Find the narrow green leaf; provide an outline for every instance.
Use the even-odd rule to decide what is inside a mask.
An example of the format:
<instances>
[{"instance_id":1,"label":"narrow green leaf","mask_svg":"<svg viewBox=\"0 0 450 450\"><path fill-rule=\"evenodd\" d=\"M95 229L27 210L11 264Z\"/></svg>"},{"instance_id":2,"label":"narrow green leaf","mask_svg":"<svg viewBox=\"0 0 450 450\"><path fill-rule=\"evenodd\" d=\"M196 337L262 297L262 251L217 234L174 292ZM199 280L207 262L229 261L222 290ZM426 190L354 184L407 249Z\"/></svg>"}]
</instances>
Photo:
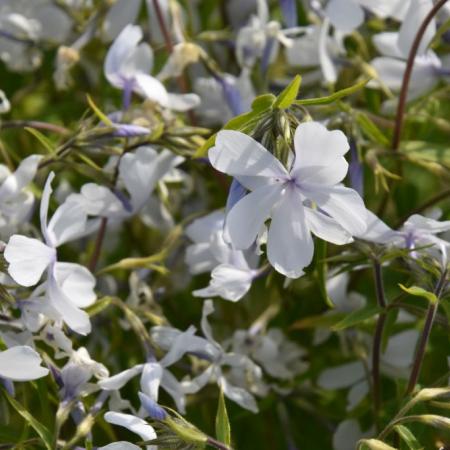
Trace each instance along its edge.
<instances>
[{"instance_id":1,"label":"narrow green leaf","mask_svg":"<svg viewBox=\"0 0 450 450\"><path fill-rule=\"evenodd\" d=\"M291 106L296 99L300 88L301 82L301 75L296 75L289 85L279 94L273 105L274 108L285 109Z\"/></svg>"},{"instance_id":2,"label":"narrow green leaf","mask_svg":"<svg viewBox=\"0 0 450 450\"><path fill-rule=\"evenodd\" d=\"M426 299L431 303L436 303L438 300L435 294L417 286L412 286L408 288L401 284L399 284L400 288L407 293L414 296L418 296Z\"/></svg>"},{"instance_id":3,"label":"narrow green leaf","mask_svg":"<svg viewBox=\"0 0 450 450\"><path fill-rule=\"evenodd\" d=\"M350 87L340 90L329 96L317 98L303 99L297 100L293 103L295 104L304 106L321 105L329 104L338 100L344 97L352 94L363 88L370 80L370 77Z\"/></svg>"},{"instance_id":4,"label":"narrow green leaf","mask_svg":"<svg viewBox=\"0 0 450 450\"><path fill-rule=\"evenodd\" d=\"M355 116L355 120L365 135L375 142L385 147L390 147L390 141L368 116L364 113L358 112Z\"/></svg>"},{"instance_id":5,"label":"narrow green leaf","mask_svg":"<svg viewBox=\"0 0 450 450\"><path fill-rule=\"evenodd\" d=\"M89 315L90 317L94 316L98 314L108 307L111 303L112 299L112 297L108 296L104 296L98 300L93 304L85 309L85 310Z\"/></svg>"},{"instance_id":6,"label":"narrow green leaf","mask_svg":"<svg viewBox=\"0 0 450 450\"><path fill-rule=\"evenodd\" d=\"M326 286L326 279L328 271L327 268L327 242L321 239L316 239L316 254L317 256L316 269L318 285L323 299L329 308L334 308L335 306L332 301L328 294Z\"/></svg>"},{"instance_id":7,"label":"narrow green leaf","mask_svg":"<svg viewBox=\"0 0 450 450\"><path fill-rule=\"evenodd\" d=\"M11 405L27 422L36 432L42 440L48 450L52 450L52 436L49 430L41 423L36 419L18 402L6 392L6 390L2 389L2 393Z\"/></svg>"},{"instance_id":8,"label":"narrow green leaf","mask_svg":"<svg viewBox=\"0 0 450 450\"><path fill-rule=\"evenodd\" d=\"M36 129L28 127L23 128L35 137L43 146L47 151L51 154L55 153L55 149L53 143L42 133Z\"/></svg>"},{"instance_id":9,"label":"narrow green leaf","mask_svg":"<svg viewBox=\"0 0 450 450\"><path fill-rule=\"evenodd\" d=\"M358 442L357 450L365 450L367 449L372 450L399 450L379 440L375 439L363 439Z\"/></svg>"},{"instance_id":10,"label":"narrow green leaf","mask_svg":"<svg viewBox=\"0 0 450 450\"><path fill-rule=\"evenodd\" d=\"M273 94L269 93L270 94L265 94L258 96L254 99L252 103L251 108L253 112L259 112L264 111L270 108L274 105L276 98Z\"/></svg>"},{"instance_id":11,"label":"narrow green leaf","mask_svg":"<svg viewBox=\"0 0 450 450\"><path fill-rule=\"evenodd\" d=\"M402 425L396 425L394 428L404 442L405 442L409 449L416 450L423 450L424 447L420 445L420 444L415 437L411 431L406 427Z\"/></svg>"},{"instance_id":12,"label":"narrow green leaf","mask_svg":"<svg viewBox=\"0 0 450 450\"><path fill-rule=\"evenodd\" d=\"M90 107L94 112L101 122L102 121L105 125L110 126L114 126L112 121L100 110L90 96L87 93L87 100Z\"/></svg>"},{"instance_id":13,"label":"narrow green leaf","mask_svg":"<svg viewBox=\"0 0 450 450\"><path fill-rule=\"evenodd\" d=\"M351 313L341 321L332 327L332 330L338 331L354 326L371 318L383 311L382 308L375 305L368 305L364 307Z\"/></svg>"},{"instance_id":14,"label":"narrow green leaf","mask_svg":"<svg viewBox=\"0 0 450 450\"><path fill-rule=\"evenodd\" d=\"M227 411L223 392L224 391L220 390L218 406L215 422L216 438L221 442L228 446L232 445L231 444L231 430Z\"/></svg>"}]
</instances>

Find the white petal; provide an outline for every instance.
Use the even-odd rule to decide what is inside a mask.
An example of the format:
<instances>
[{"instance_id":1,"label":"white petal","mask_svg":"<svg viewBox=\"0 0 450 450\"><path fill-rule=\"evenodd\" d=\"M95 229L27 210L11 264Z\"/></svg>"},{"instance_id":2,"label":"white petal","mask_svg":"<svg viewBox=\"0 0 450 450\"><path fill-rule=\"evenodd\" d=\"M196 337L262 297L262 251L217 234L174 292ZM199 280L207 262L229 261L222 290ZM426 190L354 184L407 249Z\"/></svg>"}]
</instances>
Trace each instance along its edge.
<instances>
[{"instance_id":1,"label":"white petal","mask_svg":"<svg viewBox=\"0 0 450 450\"><path fill-rule=\"evenodd\" d=\"M22 160L22 161L16 171L8 176L3 182L0 188L0 199L3 200L19 194L21 190L29 184L35 176L39 163L42 158L42 155L32 155Z\"/></svg>"},{"instance_id":2,"label":"white petal","mask_svg":"<svg viewBox=\"0 0 450 450\"><path fill-rule=\"evenodd\" d=\"M223 210L217 210L200 218L193 221L190 225L186 227L185 232L189 239L196 243L208 243L210 237L213 233L222 229L224 221L225 216Z\"/></svg>"},{"instance_id":3,"label":"white petal","mask_svg":"<svg viewBox=\"0 0 450 450\"><path fill-rule=\"evenodd\" d=\"M161 105L164 106L175 111L183 112L194 108L200 105L201 101L200 97L196 94L193 93L181 94L168 93L167 104Z\"/></svg>"},{"instance_id":4,"label":"white petal","mask_svg":"<svg viewBox=\"0 0 450 450\"><path fill-rule=\"evenodd\" d=\"M363 233L359 235L354 235L357 237L364 240L385 244L389 243L400 234L389 227L380 219L373 213L367 209L366 214L367 229Z\"/></svg>"},{"instance_id":5,"label":"white petal","mask_svg":"<svg viewBox=\"0 0 450 450\"><path fill-rule=\"evenodd\" d=\"M48 290L47 290L49 299L52 305L71 329L76 332L82 335L87 335L91 330L91 326L88 314L73 304L70 298L69 298L58 284L53 274L48 276Z\"/></svg>"},{"instance_id":6,"label":"white petal","mask_svg":"<svg viewBox=\"0 0 450 450\"><path fill-rule=\"evenodd\" d=\"M179 412L183 414L185 413L186 400L183 392L181 384L168 370L163 370L163 376L161 382L161 387L171 396L175 403Z\"/></svg>"},{"instance_id":7,"label":"white petal","mask_svg":"<svg viewBox=\"0 0 450 450\"><path fill-rule=\"evenodd\" d=\"M417 341L419 336L418 330L407 330L390 337L386 351L383 353L382 358L383 362L398 368L407 368L412 364Z\"/></svg>"},{"instance_id":8,"label":"white petal","mask_svg":"<svg viewBox=\"0 0 450 450\"><path fill-rule=\"evenodd\" d=\"M120 71L122 76L128 79L133 79L139 72L146 74L152 71L153 65L153 52L151 48L147 43L143 42L135 47L126 55L125 59L121 61Z\"/></svg>"},{"instance_id":9,"label":"white petal","mask_svg":"<svg viewBox=\"0 0 450 450\"><path fill-rule=\"evenodd\" d=\"M363 380L353 386L350 390L347 397L347 410L350 411L354 409L367 395L369 392L369 385L367 380Z\"/></svg>"},{"instance_id":10,"label":"white petal","mask_svg":"<svg viewBox=\"0 0 450 450\"><path fill-rule=\"evenodd\" d=\"M322 372L317 382L320 387L331 390L334 389L339 389L349 387L363 379L366 374L364 366L362 362L356 361L327 369Z\"/></svg>"},{"instance_id":11,"label":"white petal","mask_svg":"<svg viewBox=\"0 0 450 450\"><path fill-rule=\"evenodd\" d=\"M220 378L220 384L223 390L224 395L231 400L238 404L242 407L254 413L258 413L259 410L255 398L248 391L242 388L232 385L227 381L225 377Z\"/></svg>"},{"instance_id":12,"label":"white petal","mask_svg":"<svg viewBox=\"0 0 450 450\"><path fill-rule=\"evenodd\" d=\"M85 231L87 222L87 216L82 205L80 203L66 200L55 212L49 222L47 228L47 234L48 244L54 247L57 247L71 240L78 238Z\"/></svg>"},{"instance_id":13,"label":"white petal","mask_svg":"<svg viewBox=\"0 0 450 450\"><path fill-rule=\"evenodd\" d=\"M25 381L37 379L45 376L48 374L49 370L40 366L42 360L38 353L29 346L16 346L0 352L0 377L1 377L15 381Z\"/></svg>"},{"instance_id":14,"label":"white petal","mask_svg":"<svg viewBox=\"0 0 450 450\"><path fill-rule=\"evenodd\" d=\"M57 262L54 268L54 273L58 284L67 297L71 300L72 303L78 307L84 308L93 304L96 300L96 296L94 289L96 283L96 279L88 269L78 264Z\"/></svg>"},{"instance_id":15,"label":"white petal","mask_svg":"<svg viewBox=\"0 0 450 450\"><path fill-rule=\"evenodd\" d=\"M31 286L37 283L45 270L51 262L55 260L56 256L56 252L54 248L49 247L38 240L19 235L13 235L9 240L4 252L4 256L9 265L8 272L13 279L19 284L23 286Z\"/></svg>"},{"instance_id":16,"label":"white petal","mask_svg":"<svg viewBox=\"0 0 450 450\"><path fill-rule=\"evenodd\" d=\"M206 298L210 297L219 296L224 299L235 302L239 300L247 293L251 286L253 275L252 271L241 269L229 264L222 264L213 269L211 276L211 280L210 285L206 288L193 291L194 296Z\"/></svg>"},{"instance_id":17,"label":"white petal","mask_svg":"<svg viewBox=\"0 0 450 450\"><path fill-rule=\"evenodd\" d=\"M319 38L319 56L320 64L324 79L327 83L332 84L336 83L337 78L337 74L336 69L332 60L329 54L328 47L328 34L330 27L330 21L326 18L323 22L321 28Z\"/></svg>"},{"instance_id":18,"label":"white petal","mask_svg":"<svg viewBox=\"0 0 450 450\"><path fill-rule=\"evenodd\" d=\"M375 70L382 81L389 89L396 91L400 90L402 83L403 76L406 66L406 62L402 60L396 59L389 57L378 57L371 61L371 65Z\"/></svg>"},{"instance_id":19,"label":"white petal","mask_svg":"<svg viewBox=\"0 0 450 450\"><path fill-rule=\"evenodd\" d=\"M214 305L212 300L206 300L203 305L202 311L201 326L202 331L207 340L211 343L215 345L219 348L221 348L220 346L214 338L212 333L212 329L210 324L208 318L215 310Z\"/></svg>"},{"instance_id":20,"label":"white petal","mask_svg":"<svg viewBox=\"0 0 450 450\"><path fill-rule=\"evenodd\" d=\"M384 33L379 33L373 36L373 42L377 50L384 56L395 58L403 58L403 55L398 46L398 32L382 32Z\"/></svg>"},{"instance_id":21,"label":"white petal","mask_svg":"<svg viewBox=\"0 0 450 450\"><path fill-rule=\"evenodd\" d=\"M398 45L405 58L407 57L417 32L423 21L432 8L433 4L432 0L411 0L408 10L399 31L398 41ZM434 18L428 26L421 40L417 54L420 55L424 53L436 33L436 24Z\"/></svg>"},{"instance_id":22,"label":"white petal","mask_svg":"<svg viewBox=\"0 0 450 450\"><path fill-rule=\"evenodd\" d=\"M313 256L314 247L310 231L306 226L304 209L300 195L296 189L287 188L281 200L275 207L272 216L272 221L269 228L267 244L267 254L270 264L279 272L290 278L297 278L303 274L303 269L310 264Z\"/></svg>"},{"instance_id":23,"label":"white petal","mask_svg":"<svg viewBox=\"0 0 450 450\"><path fill-rule=\"evenodd\" d=\"M113 376L98 381L98 385L103 389L108 390L118 390L122 388L128 381L143 371L144 364L140 364L121 372Z\"/></svg>"},{"instance_id":24,"label":"white petal","mask_svg":"<svg viewBox=\"0 0 450 450\"><path fill-rule=\"evenodd\" d=\"M103 22L103 30L108 40L111 40L117 37L122 30L128 25L134 23L137 17L141 4L141 0L117 0L108 10L108 11Z\"/></svg>"},{"instance_id":25,"label":"white petal","mask_svg":"<svg viewBox=\"0 0 450 450\"><path fill-rule=\"evenodd\" d=\"M140 436L144 441L156 439L157 436L152 426L142 419L138 417L128 414L121 413L109 411L110 412L105 413L104 418L107 422L112 424L121 426L126 428L132 432Z\"/></svg>"},{"instance_id":26,"label":"white petal","mask_svg":"<svg viewBox=\"0 0 450 450\"><path fill-rule=\"evenodd\" d=\"M337 428L333 436L333 450L349 450L354 448L359 440L364 437L358 422L354 419L349 419L340 423Z\"/></svg>"},{"instance_id":27,"label":"white petal","mask_svg":"<svg viewBox=\"0 0 450 450\"><path fill-rule=\"evenodd\" d=\"M207 385L213 375L214 370L215 372L215 365L210 365L209 367L196 377L190 380L184 380L180 383L184 394L194 394L198 392Z\"/></svg>"},{"instance_id":28,"label":"white petal","mask_svg":"<svg viewBox=\"0 0 450 450\"><path fill-rule=\"evenodd\" d=\"M143 393L147 395L156 402L158 401L159 388L163 374L163 369L160 363L155 362L145 363L142 373L140 383L141 389Z\"/></svg>"},{"instance_id":29,"label":"white petal","mask_svg":"<svg viewBox=\"0 0 450 450\"><path fill-rule=\"evenodd\" d=\"M152 76L145 73L139 73L135 75L136 89L138 93L146 98L159 104L164 107L169 107L169 95L165 87L159 80Z\"/></svg>"},{"instance_id":30,"label":"white petal","mask_svg":"<svg viewBox=\"0 0 450 450\"><path fill-rule=\"evenodd\" d=\"M370 11L377 15L379 17L383 19L389 17L393 18L399 21L401 21L405 18L410 2L409 0L358 0L358 3L362 6L366 7Z\"/></svg>"},{"instance_id":31,"label":"white petal","mask_svg":"<svg viewBox=\"0 0 450 450\"><path fill-rule=\"evenodd\" d=\"M313 210L310 208L305 208L305 217L307 226L313 234L326 241L339 245L343 245L353 241L352 236L333 219L317 210Z\"/></svg>"},{"instance_id":32,"label":"white petal","mask_svg":"<svg viewBox=\"0 0 450 450\"><path fill-rule=\"evenodd\" d=\"M339 185L324 188L316 187L305 187L305 195L317 203L319 207L327 213L346 230L352 235L361 235L367 228L367 211L361 198L357 192L352 189Z\"/></svg>"},{"instance_id":33,"label":"white petal","mask_svg":"<svg viewBox=\"0 0 450 450\"><path fill-rule=\"evenodd\" d=\"M279 160L260 144L252 138L238 131L222 130L217 135L214 147L210 149L208 154L210 162L215 169L233 176L254 176L286 179L288 176L287 172Z\"/></svg>"},{"instance_id":34,"label":"white petal","mask_svg":"<svg viewBox=\"0 0 450 450\"><path fill-rule=\"evenodd\" d=\"M279 184L274 184L261 187L247 195L236 203L227 215L226 222L226 232L229 234L231 242L236 249L246 249L252 245L261 229L266 219L270 216L273 206L279 200L283 187Z\"/></svg>"},{"instance_id":35,"label":"white petal","mask_svg":"<svg viewBox=\"0 0 450 450\"><path fill-rule=\"evenodd\" d=\"M126 441L119 441L112 443L105 446L99 447L96 449L101 450L141 450L141 448L136 445Z\"/></svg>"},{"instance_id":36,"label":"white petal","mask_svg":"<svg viewBox=\"0 0 450 450\"><path fill-rule=\"evenodd\" d=\"M189 268L189 272L193 275L200 274L200 273L209 272L216 266L218 262L210 250L210 243L201 243L188 246L186 250L185 261Z\"/></svg>"},{"instance_id":37,"label":"white petal","mask_svg":"<svg viewBox=\"0 0 450 450\"><path fill-rule=\"evenodd\" d=\"M364 12L360 6L355 2L351 0L330 0L325 10L325 13L330 20L333 26L345 33L349 33L360 26L364 20Z\"/></svg>"},{"instance_id":38,"label":"white petal","mask_svg":"<svg viewBox=\"0 0 450 450\"><path fill-rule=\"evenodd\" d=\"M311 121L300 124L296 129L294 138L295 152L295 160L292 172L294 174L299 173L300 181L310 181L314 183L330 185L340 182L346 175L348 166L345 160L342 156L349 150L349 144L345 135L339 130L328 131L325 126L318 122Z\"/></svg>"},{"instance_id":39,"label":"white petal","mask_svg":"<svg viewBox=\"0 0 450 450\"><path fill-rule=\"evenodd\" d=\"M141 27L129 24L119 34L109 49L107 53L104 65L104 72L106 77L110 83L117 87L122 87L120 79L122 65L130 53L132 53L138 44L142 39L142 32Z\"/></svg>"},{"instance_id":40,"label":"white petal","mask_svg":"<svg viewBox=\"0 0 450 450\"><path fill-rule=\"evenodd\" d=\"M419 230L433 234L435 234L450 230L450 221L439 221L426 217L416 214L414 214L408 218L404 225L405 229Z\"/></svg>"},{"instance_id":41,"label":"white petal","mask_svg":"<svg viewBox=\"0 0 450 450\"><path fill-rule=\"evenodd\" d=\"M50 172L47 178L42 194L40 205L40 221L42 234L47 244L51 246L51 242L48 235L47 230L47 220L48 212L50 197L52 190L51 184L55 176L54 172Z\"/></svg>"}]
</instances>

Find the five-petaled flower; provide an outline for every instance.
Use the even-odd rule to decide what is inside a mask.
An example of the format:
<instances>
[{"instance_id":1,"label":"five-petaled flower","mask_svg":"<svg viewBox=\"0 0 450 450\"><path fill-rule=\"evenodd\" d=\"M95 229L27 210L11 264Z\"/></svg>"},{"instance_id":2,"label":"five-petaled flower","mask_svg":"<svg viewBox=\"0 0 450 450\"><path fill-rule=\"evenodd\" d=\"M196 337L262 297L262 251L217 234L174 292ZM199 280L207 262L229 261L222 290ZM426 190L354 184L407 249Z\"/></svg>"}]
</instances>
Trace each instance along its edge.
<instances>
[{"instance_id":1,"label":"five-petaled flower","mask_svg":"<svg viewBox=\"0 0 450 450\"><path fill-rule=\"evenodd\" d=\"M227 216L226 229L234 246L239 249L245 249L251 246L267 219L271 218L267 241L267 254L269 262L279 272L290 278L297 278L303 274L303 268L310 264L314 249L311 232L322 239L339 245L351 242L353 235L359 235L366 230L366 210L363 202L357 192L340 184L348 172L348 164L343 156L350 148L344 133L338 130L330 131L319 122L304 122L297 127L294 138L295 155L287 170L279 160L260 144L250 137L238 131L219 131L215 146L208 151L211 164L218 170L234 177L251 192L235 204Z\"/></svg>"}]
</instances>

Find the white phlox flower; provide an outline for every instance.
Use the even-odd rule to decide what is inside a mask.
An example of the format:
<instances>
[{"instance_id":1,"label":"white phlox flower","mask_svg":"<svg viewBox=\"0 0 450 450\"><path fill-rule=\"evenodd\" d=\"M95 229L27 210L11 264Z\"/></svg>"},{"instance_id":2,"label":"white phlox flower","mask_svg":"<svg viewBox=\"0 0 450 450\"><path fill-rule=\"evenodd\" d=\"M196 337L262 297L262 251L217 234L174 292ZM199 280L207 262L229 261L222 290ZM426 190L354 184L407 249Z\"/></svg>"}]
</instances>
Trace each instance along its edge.
<instances>
[{"instance_id":1,"label":"white phlox flower","mask_svg":"<svg viewBox=\"0 0 450 450\"><path fill-rule=\"evenodd\" d=\"M43 156L40 155L32 155L22 160L15 172L11 173L7 166L0 164L0 237L7 238L28 218L34 203L34 197L30 190L26 189L35 176L37 171L38 165Z\"/></svg>"},{"instance_id":2,"label":"white phlox flower","mask_svg":"<svg viewBox=\"0 0 450 450\"><path fill-rule=\"evenodd\" d=\"M181 383L182 389L185 394L195 394L211 382L215 382L223 389L224 395L244 408L256 413L258 409L254 396L249 392L252 388L251 384L260 384L262 373L260 368L245 355L225 351L212 335L212 330L207 317L215 311L211 300L206 300L203 305L203 310L201 326L204 338L195 335L195 327L190 327L185 333L171 327L158 326L151 328L151 336L155 343L163 349L171 349L165 358L178 360L185 354L192 354L209 362L205 370L193 379L185 378ZM183 339L177 338L184 333ZM173 344L174 340L178 341L178 345ZM240 377L235 377L238 371Z\"/></svg>"},{"instance_id":3,"label":"white phlox flower","mask_svg":"<svg viewBox=\"0 0 450 450\"><path fill-rule=\"evenodd\" d=\"M362 200L355 190L339 185L347 174L348 164L343 156L349 149L348 141L341 131L329 131L319 122L304 122L297 127L294 138L295 158L290 168L286 169L270 152L249 136L236 131L219 131L215 146L209 150L209 159L214 168L234 177L251 192L236 203L227 215L225 229L235 249L247 249L252 245L267 219L271 218L267 240L267 256L270 263L277 271L290 278L297 278L303 274L303 268L310 264L314 250L311 233L327 241L340 245L352 242L352 235L362 234L366 228L366 211Z\"/></svg>"},{"instance_id":4,"label":"white phlox flower","mask_svg":"<svg viewBox=\"0 0 450 450\"><path fill-rule=\"evenodd\" d=\"M431 0L411 0L407 12L400 28L399 32L384 32L373 36L373 43L382 56L374 58L370 63L376 71L382 83L394 92L398 92L401 87L407 58L418 28L434 4ZM410 81L408 98L413 99L432 89L439 81L442 71L442 62L433 50L427 49L436 32L436 22L432 19L421 41L414 63ZM370 82L371 87L378 87L379 83L375 79Z\"/></svg>"},{"instance_id":5,"label":"white phlox flower","mask_svg":"<svg viewBox=\"0 0 450 450\"><path fill-rule=\"evenodd\" d=\"M185 111L191 109L199 104L199 97L195 94L177 94L169 93L161 82L156 78L149 74L153 67L153 52L150 46L146 42L142 42L143 34L139 26L131 25L127 25L115 40L108 51L105 61L104 68L105 76L112 85L124 91L125 104L129 103L129 98L132 92L159 104L163 107L179 111Z\"/></svg>"},{"instance_id":6,"label":"white phlox flower","mask_svg":"<svg viewBox=\"0 0 450 450\"><path fill-rule=\"evenodd\" d=\"M160 202L153 192L157 186L164 188L165 181L172 177L180 164L184 162L184 158L164 149L160 152L149 146L141 146L135 152L124 154L119 163L119 186L123 185L128 193L129 198L117 191L113 193L109 188L93 183L88 183L83 186L79 194L71 194L67 200L79 203L88 215L104 217L120 220L126 219L140 213L145 223L159 223L163 225L171 220L169 212L161 206Z\"/></svg>"},{"instance_id":7,"label":"white phlox flower","mask_svg":"<svg viewBox=\"0 0 450 450\"><path fill-rule=\"evenodd\" d=\"M280 23L274 20L270 21L268 8L266 0L258 0L257 9L257 14L250 17L248 24L239 29L236 39L236 57L241 67L253 67L258 59L263 59L263 65L269 64L274 61L278 53L280 43L284 46L288 47L292 45L292 40L287 37L286 31L282 30Z\"/></svg>"},{"instance_id":8,"label":"white phlox flower","mask_svg":"<svg viewBox=\"0 0 450 450\"><path fill-rule=\"evenodd\" d=\"M37 239L19 235L12 235L4 251L4 257L9 264L8 273L19 285L29 287L37 284L46 270L47 276L45 284L39 288L36 296L43 295L42 309L54 320L62 320L75 332L85 335L91 331L91 326L88 314L81 309L93 304L96 299L94 288L96 280L89 270L78 264L61 262L57 262L57 247L81 236L86 232L87 217L81 206L77 202L66 201L56 210L49 222L47 218L49 202L52 190L51 185L54 175L52 171L47 179L42 196L40 207L41 229L45 244Z\"/></svg>"},{"instance_id":9,"label":"white phlox flower","mask_svg":"<svg viewBox=\"0 0 450 450\"><path fill-rule=\"evenodd\" d=\"M234 249L225 241L223 232L225 215L222 211L216 211L196 220L186 228L186 235L195 243L189 246L186 251L186 259L190 272L194 274L211 271L211 280L208 287L193 291L194 296L207 298L217 296L232 301L238 301L247 293L251 286L253 279L258 276L260 272L257 268L259 258L250 251L246 252Z\"/></svg>"},{"instance_id":10,"label":"white phlox flower","mask_svg":"<svg viewBox=\"0 0 450 450\"><path fill-rule=\"evenodd\" d=\"M447 255L450 243L436 235L450 230L450 221L441 221L415 214L408 218L399 230L394 230L389 227L375 215L369 211L367 213L367 222L368 226L366 232L358 237L364 240L374 242L379 244L412 250L411 254L414 258L417 254L414 249L431 245L433 247L422 249L426 252L435 252L437 249L443 262L443 267L446 267Z\"/></svg>"},{"instance_id":11,"label":"white phlox flower","mask_svg":"<svg viewBox=\"0 0 450 450\"><path fill-rule=\"evenodd\" d=\"M308 365L303 359L306 355L306 351L295 343L287 338L281 329L277 328L271 328L265 333L253 333L251 329L247 330L237 330L230 341L231 349L233 352L247 355L264 369L264 371L272 377L282 380L291 380L297 375L302 373L307 369Z\"/></svg>"},{"instance_id":12,"label":"white phlox flower","mask_svg":"<svg viewBox=\"0 0 450 450\"><path fill-rule=\"evenodd\" d=\"M61 370L60 375L60 379L62 386L60 394L63 401L70 401L76 398L87 395L92 392L98 390L97 385L88 381L94 376L100 380L109 376L109 372L103 364L99 363L91 358L86 348L81 347L77 350L72 352L68 361Z\"/></svg>"}]
</instances>

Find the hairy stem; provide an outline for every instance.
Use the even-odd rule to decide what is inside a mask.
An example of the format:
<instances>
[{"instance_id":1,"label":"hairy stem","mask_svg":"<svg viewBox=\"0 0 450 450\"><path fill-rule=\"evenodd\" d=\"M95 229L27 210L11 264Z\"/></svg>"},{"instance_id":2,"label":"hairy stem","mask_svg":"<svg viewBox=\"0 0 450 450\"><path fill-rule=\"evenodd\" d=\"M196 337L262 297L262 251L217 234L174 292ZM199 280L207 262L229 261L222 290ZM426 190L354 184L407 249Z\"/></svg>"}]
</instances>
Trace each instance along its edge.
<instances>
[{"instance_id":1,"label":"hairy stem","mask_svg":"<svg viewBox=\"0 0 450 450\"><path fill-rule=\"evenodd\" d=\"M446 284L447 270L445 269L442 273L439 279L434 292L438 301L434 302L430 302L428 308L424 326L415 355L414 361L405 395L408 395L412 393L417 383L420 373L426 349L430 336L438 306L438 302Z\"/></svg>"},{"instance_id":2,"label":"hairy stem","mask_svg":"<svg viewBox=\"0 0 450 450\"><path fill-rule=\"evenodd\" d=\"M386 312L382 311L378 316L373 342L372 353L372 370L373 392L375 422L377 422L380 408L381 406L381 393L380 370L380 361L382 342L383 333L386 320ZM373 264L375 288L378 307L385 309L387 305L385 297L381 265L379 261L375 260Z\"/></svg>"}]
</instances>

